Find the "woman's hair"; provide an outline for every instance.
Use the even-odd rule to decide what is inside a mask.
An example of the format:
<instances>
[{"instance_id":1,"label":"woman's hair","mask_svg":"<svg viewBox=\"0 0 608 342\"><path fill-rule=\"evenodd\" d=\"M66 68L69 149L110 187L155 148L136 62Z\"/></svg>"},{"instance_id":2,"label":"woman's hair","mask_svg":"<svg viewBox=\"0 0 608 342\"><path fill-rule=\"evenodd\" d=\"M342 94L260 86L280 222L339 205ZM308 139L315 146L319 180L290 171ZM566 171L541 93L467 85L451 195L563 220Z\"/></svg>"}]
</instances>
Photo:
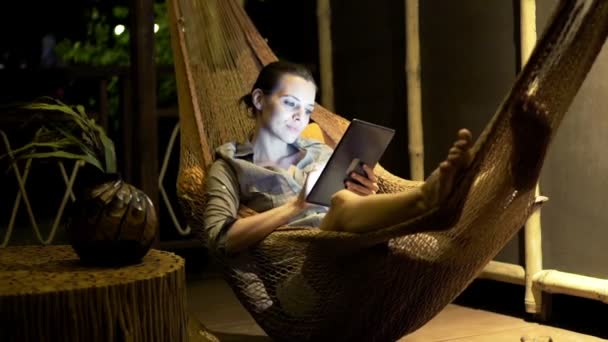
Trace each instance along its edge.
<instances>
[{"instance_id":1,"label":"woman's hair","mask_svg":"<svg viewBox=\"0 0 608 342\"><path fill-rule=\"evenodd\" d=\"M316 85L313 76L307 68L299 64L283 61L276 61L265 66L260 72L257 79L250 92L246 94L239 99L239 103L243 103L250 112L255 113L255 108L253 103L252 92L256 89L260 89L265 94L269 94L273 92L278 84L282 76L288 74L301 77L306 80L311 82Z\"/></svg>"}]
</instances>

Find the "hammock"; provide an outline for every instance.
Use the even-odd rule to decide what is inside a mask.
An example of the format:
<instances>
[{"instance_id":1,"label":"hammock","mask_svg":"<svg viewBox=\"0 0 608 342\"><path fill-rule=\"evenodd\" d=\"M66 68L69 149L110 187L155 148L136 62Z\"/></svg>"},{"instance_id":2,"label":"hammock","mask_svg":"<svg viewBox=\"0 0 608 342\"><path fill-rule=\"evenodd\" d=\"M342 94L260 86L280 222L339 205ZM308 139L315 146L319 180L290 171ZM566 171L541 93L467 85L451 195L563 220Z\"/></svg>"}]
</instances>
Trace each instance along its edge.
<instances>
[{"instance_id":1,"label":"hammock","mask_svg":"<svg viewBox=\"0 0 608 342\"><path fill-rule=\"evenodd\" d=\"M227 279L239 299L269 336L277 340L390 341L414 331L432 318L458 295L519 230L535 207L534 190L550 140L604 43L608 29L608 2L604 0L564 0L560 5L542 39L505 100L474 146L472 164L458 181L445 206L400 224L360 235L301 228L280 228L247 253L235 260L216 255L225 266ZM262 66L276 59L241 7L231 0L170 0L173 48L178 85L181 129L181 160L177 184L180 204L192 227L202 232L205 172L212 161L214 148L225 142L244 138L254 124L235 100L247 92ZM312 118L322 129L331 146L338 141L349 122L317 105ZM401 191L418 183L400 179L378 166L379 184L383 192Z\"/></svg>"}]
</instances>

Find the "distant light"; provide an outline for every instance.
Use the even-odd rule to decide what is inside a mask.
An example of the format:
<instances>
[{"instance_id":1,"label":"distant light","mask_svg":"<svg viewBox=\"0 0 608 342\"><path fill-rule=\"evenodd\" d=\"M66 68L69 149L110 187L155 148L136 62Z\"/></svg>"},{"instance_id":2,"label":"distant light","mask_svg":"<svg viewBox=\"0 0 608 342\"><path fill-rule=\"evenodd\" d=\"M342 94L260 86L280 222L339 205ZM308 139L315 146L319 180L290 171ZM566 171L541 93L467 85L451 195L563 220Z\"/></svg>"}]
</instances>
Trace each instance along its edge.
<instances>
[{"instance_id":1,"label":"distant light","mask_svg":"<svg viewBox=\"0 0 608 342\"><path fill-rule=\"evenodd\" d=\"M121 35L125 30L125 26L120 24L118 25L116 25L114 29L114 34L117 36Z\"/></svg>"},{"instance_id":2,"label":"distant light","mask_svg":"<svg viewBox=\"0 0 608 342\"><path fill-rule=\"evenodd\" d=\"M1 64L0 62L0 70L5 69L5 68L4 64Z\"/></svg>"},{"instance_id":3,"label":"distant light","mask_svg":"<svg viewBox=\"0 0 608 342\"><path fill-rule=\"evenodd\" d=\"M159 25L155 23L154 26L154 33L157 33L159 29Z\"/></svg>"}]
</instances>

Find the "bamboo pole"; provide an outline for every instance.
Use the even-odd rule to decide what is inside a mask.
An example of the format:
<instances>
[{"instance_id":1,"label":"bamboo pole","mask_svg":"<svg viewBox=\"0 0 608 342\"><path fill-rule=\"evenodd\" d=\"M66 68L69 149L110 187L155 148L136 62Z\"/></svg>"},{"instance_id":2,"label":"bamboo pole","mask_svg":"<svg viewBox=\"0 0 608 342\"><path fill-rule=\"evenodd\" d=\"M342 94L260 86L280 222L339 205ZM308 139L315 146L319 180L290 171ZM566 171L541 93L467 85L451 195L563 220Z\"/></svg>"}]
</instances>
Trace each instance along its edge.
<instances>
[{"instance_id":1,"label":"bamboo pole","mask_svg":"<svg viewBox=\"0 0 608 342\"><path fill-rule=\"evenodd\" d=\"M331 31L331 9L330 0L318 0L317 5L318 32L319 48L320 80L321 78L321 95L322 105L330 111L335 111L334 105L333 72L333 67Z\"/></svg>"},{"instance_id":2,"label":"bamboo pole","mask_svg":"<svg viewBox=\"0 0 608 342\"><path fill-rule=\"evenodd\" d=\"M526 289L525 294L525 302L526 312L534 314L541 314L543 310L541 297L534 294L532 287L532 277L543 269L542 254L542 236L540 207L533 212L526 222L524 230L525 236ZM540 193L539 184L537 184L535 192L538 197Z\"/></svg>"},{"instance_id":3,"label":"bamboo pole","mask_svg":"<svg viewBox=\"0 0 608 342\"><path fill-rule=\"evenodd\" d=\"M540 298L543 292L567 295L595 300L608 303L608 279L595 278L556 270L542 270L529 277L535 296ZM515 284L524 285L528 279L522 266L518 265L494 261L491 261L484 270L483 274L478 278L488 279Z\"/></svg>"},{"instance_id":4,"label":"bamboo pole","mask_svg":"<svg viewBox=\"0 0 608 342\"><path fill-rule=\"evenodd\" d=\"M410 166L411 179L420 181L424 180L424 151L422 119L421 98L421 74L420 51L419 22L419 0L405 0L406 24L406 68L407 89L408 123Z\"/></svg>"},{"instance_id":5,"label":"bamboo pole","mask_svg":"<svg viewBox=\"0 0 608 342\"><path fill-rule=\"evenodd\" d=\"M484 269L482 273L478 278L484 279L488 279L508 283L519 285L525 285L525 271L523 267L519 265L495 261L491 261Z\"/></svg>"},{"instance_id":6,"label":"bamboo pole","mask_svg":"<svg viewBox=\"0 0 608 342\"><path fill-rule=\"evenodd\" d=\"M542 248L540 207L529 217L525 225L525 260L526 280L525 303L526 312L534 314L541 314L542 310L542 303L540 295L535 296L532 287L532 276L542 270ZM527 61L533 50L537 40L536 23L536 5L535 0L520 0L520 39L522 67ZM536 196L540 196L540 189L538 183L535 190Z\"/></svg>"},{"instance_id":7,"label":"bamboo pole","mask_svg":"<svg viewBox=\"0 0 608 342\"><path fill-rule=\"evenodd\" d=\"M532 276L532 283L535 289L539 294L543 292L563 294L597 300L608 304L608 279L601 279L563 272L555 270L544 270L537 273Z\"/></svg>"}]
</instances>

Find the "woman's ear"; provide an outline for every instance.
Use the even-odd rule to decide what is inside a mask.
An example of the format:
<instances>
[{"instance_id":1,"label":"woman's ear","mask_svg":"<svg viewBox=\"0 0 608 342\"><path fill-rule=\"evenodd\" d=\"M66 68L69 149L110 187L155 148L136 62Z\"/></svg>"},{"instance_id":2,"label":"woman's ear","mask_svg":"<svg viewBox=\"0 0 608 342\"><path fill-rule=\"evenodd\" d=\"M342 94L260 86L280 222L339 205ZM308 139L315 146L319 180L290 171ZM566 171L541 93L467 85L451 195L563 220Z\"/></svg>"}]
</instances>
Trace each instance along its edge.
<instances>
[{"instance_id":1,"label":"woman's ear","mask_svg":"<svg viewBox=\"0 0 608 342\"><path fill-rule=\"evenodd\" d=\"M262 90L260 89L256 89L252 91L252 101L254 108L258 111L262 111L263 106L264 94Z\"/></svg>"}]
</instances>

